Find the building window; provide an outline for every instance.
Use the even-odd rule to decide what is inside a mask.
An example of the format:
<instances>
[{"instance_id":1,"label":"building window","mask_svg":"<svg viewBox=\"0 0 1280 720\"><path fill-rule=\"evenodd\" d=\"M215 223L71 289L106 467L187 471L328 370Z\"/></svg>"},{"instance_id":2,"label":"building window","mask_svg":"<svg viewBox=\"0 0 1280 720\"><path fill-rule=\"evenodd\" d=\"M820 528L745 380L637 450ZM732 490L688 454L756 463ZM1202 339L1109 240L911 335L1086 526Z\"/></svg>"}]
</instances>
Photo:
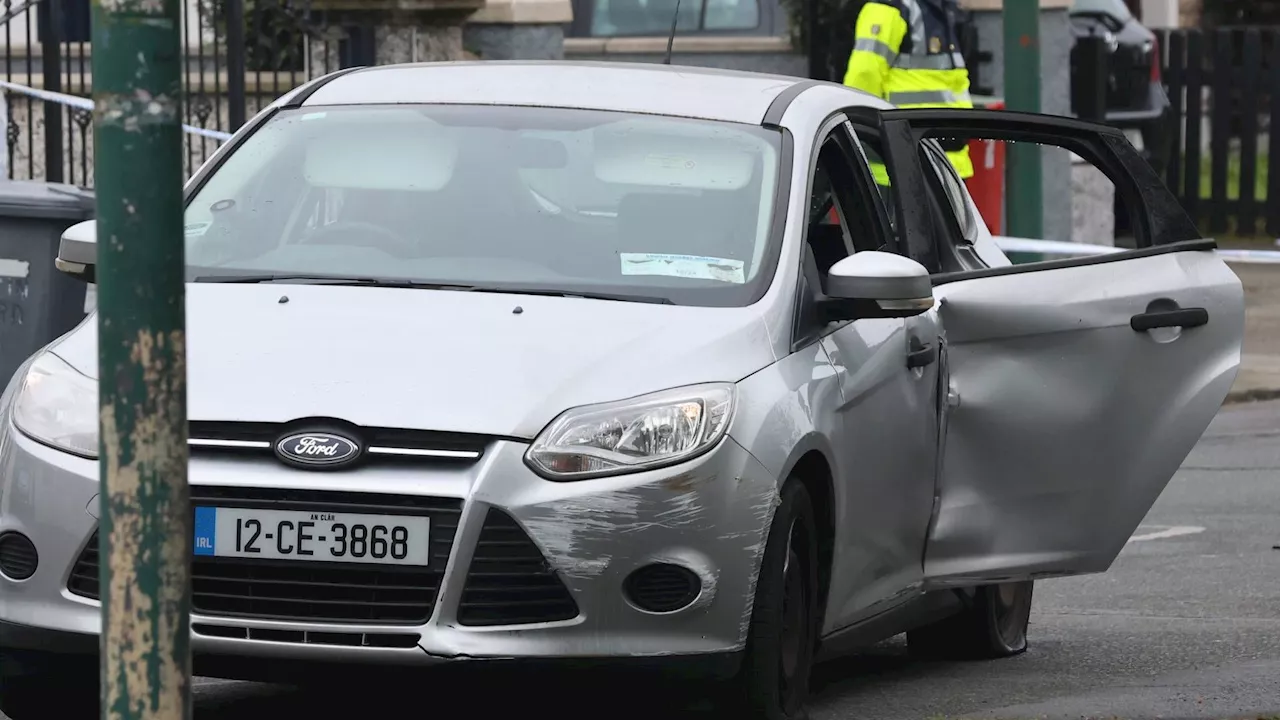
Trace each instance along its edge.
<instances>
[{"instance_id":1,"label":"building window","mask_svg":"<svg viewBox=\"0 0 1280 720\"><path fill-rule=\"evenodd\" d=\"M676 16L676 0L592 0L591 37L649 36L665 36L670 32L672 19ZM680 0L677 33L709 31L755 30L760 24L759 0Z\"/></svg>"}]
</instances>

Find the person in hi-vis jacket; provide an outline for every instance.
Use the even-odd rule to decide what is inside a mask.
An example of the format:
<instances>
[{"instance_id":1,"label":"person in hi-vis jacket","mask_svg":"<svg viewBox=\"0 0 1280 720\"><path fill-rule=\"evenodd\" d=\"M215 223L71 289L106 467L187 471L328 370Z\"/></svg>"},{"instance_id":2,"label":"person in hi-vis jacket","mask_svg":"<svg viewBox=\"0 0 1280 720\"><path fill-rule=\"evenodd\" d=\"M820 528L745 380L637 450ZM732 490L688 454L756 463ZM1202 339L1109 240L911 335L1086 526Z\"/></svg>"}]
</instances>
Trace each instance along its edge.
<instances>
[{"instance_id":1,"label":"person in hi-vis jacket","mask_svg":"<svg viewBox=\"0 0 1280 720\"><path fill-rule=\"evenodd\" d=\"M856 23L855 44L848 63L844 84L880 97L901 108L933 107L950 108L972 108L969 73L959 49L958 14L957 0L872 0L861 9ZM974 173L967 146L963 140L949 141L939 140L962 180L970 178ZM872 171L880 185L889 185L887 173L882 165L873 162Z\"/></svg>"}]
</instances>

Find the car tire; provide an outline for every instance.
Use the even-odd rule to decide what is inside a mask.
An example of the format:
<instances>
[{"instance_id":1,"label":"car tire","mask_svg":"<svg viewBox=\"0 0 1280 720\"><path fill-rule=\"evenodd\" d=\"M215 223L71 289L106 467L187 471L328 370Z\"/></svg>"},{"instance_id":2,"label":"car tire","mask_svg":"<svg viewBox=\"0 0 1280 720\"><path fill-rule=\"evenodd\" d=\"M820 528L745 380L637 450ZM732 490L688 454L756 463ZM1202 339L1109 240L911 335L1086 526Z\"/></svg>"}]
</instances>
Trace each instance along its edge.
<instances>
[{"instance_id":1,"label":"car tire","mask_svg":"<svg viewBox=\"0 0 1280 720\"><path fill-rule=\"evenodd\" d=\"M78 657L44 657L14 656L6 653L0 659L0 712L12 720L44 720L51 717L60 720L95 720L100 717L98 662Z\"/></svg>"},{"instance_id":2,"label":"car tire","mask_svg":"<svg viewBox=\"0 0 1280 720\"><path fill-rule=\"evenodd\" d=\"M784 485L771 527L761 565L743 662L737 676L728 689L726 703L735 711L734 716L754 720L805 720L819 625L817 525L811 499L803 483L793 478Z\"/></svg>"},{"instance_id":3,"label":"car tire","mask_svg":"<svg viewBox=\"0 0 1280 720\"><path fill-rule=\"evenodd\" d=\"M907 633L909 651L915 657L925 659L965 660L997 659L1014 656L1025 652L1028 646L1027 636L1034 584L1032 580L979 587L967 601L965 609L953 616Z\"/></svg>"}]
</instances>

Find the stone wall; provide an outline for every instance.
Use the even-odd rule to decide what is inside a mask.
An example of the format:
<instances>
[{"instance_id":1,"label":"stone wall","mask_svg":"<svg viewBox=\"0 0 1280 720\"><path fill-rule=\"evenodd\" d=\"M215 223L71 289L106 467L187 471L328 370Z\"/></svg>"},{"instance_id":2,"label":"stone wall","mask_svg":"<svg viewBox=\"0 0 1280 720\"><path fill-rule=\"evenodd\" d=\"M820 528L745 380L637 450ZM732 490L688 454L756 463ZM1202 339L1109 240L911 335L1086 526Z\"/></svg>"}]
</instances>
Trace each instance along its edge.
<instances>
[{"instance_id":1,"label":"stone wall","mask_svg":"<svg viewBox=\"0 0 1280 720\"><path fill-rule=\"evenodd\" d=\"M1111 180L1100 170L1088 162L1073 158L1071 162L1072 241L1098 245L1115 246L1115 187Z\"/></svg>"},{"instance_id":2,"label":"stone wall","mask_svg":"<svg viewBox=\"0 0 1280 720\"><path fill-rule=\"evenodd\" d=\"M1141 0L1141 22L1149 28L1175 28L1180 26L1180 10L1181 0Z\"/></svg>"},{"instance_id":3,"label":"stone wall","mask_svg":"<svg viewBox=\"0 0 1280 720\"><path fill-rule=\"evenodd\" d=\"M672 64L747 71L802 77L808 76L808 60L804 55L795 51L786 37L677 37L673 45ZM666 38L647 38L586 39L576 38L565 40L565 58L572 60L601 60L625 62L662 62L666 48Z\"/></svg>"},{"instance_id":4,"label":"stone wall","mask_svg":"<svg viewBox=\"0 0 1280 720\"><path fill-rule=\"evenodd\" d=\"M1041 112L1048 114L1070 115L1070 53L1073 41L1066 8L1042 9L1040 26L1041 58ZM1059 148L1045 147L1043 159L1043 227L1045 239L1069 241L1073 235L1071 177L1070 161L1067 152ZM979 11L974 14L981 48L992 53L992 61L981 68L982 78L992 86L997 96L1003 96L1004 44L1002 19L999 12ZM1048 6L1047 0L1042 0L1042 6ZM971 7L979 4L970 0Z\"/></svg>"},{"instance_id":5,"label":"stone wall","mask_svg":"<svg viewBox=\"0 0 1280 720\"><path fill-rule=\"evenodd\" d=\"M1179 12L1181 26L1194 28L1199 27L1202 19L1203 0L1180 0Z\"/></svg>"},{"instance_id":6,"label":"stone wall","mask_svg":"<svg viewBox=\"0 0 1280 720\"><path fill-rule=\"evenodd\" d=\"M565 42L563 26L555 24L535 24L521 25L506 23L469 23L463 27L463 50L473 57L484 60L510 60L517 59L540 60L554 60L565 59Z\"/></svg>"},{"instance_id":7,"label":"stone wall","mask_svg":"<svg viewBox=\"0 0 1280 720\"><path fill-rule=\"evenodd\" d=\"M573 20L572 8L568 0L487 0L484 6L469 18L463 28L463 51L485 60L556 60L565 58L564 27Z\"/></svg>"}]
</instances>

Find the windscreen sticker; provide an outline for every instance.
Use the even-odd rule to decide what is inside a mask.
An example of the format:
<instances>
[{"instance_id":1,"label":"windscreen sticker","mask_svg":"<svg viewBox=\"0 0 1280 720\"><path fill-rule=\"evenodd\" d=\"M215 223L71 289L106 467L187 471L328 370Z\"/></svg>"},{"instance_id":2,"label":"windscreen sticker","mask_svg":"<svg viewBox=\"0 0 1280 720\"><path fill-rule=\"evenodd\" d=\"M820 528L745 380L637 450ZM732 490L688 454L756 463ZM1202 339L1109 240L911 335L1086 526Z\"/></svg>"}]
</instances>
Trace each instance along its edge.
<instances>
[{"instance_id":1,"label":"windscreen sticker","mask_svg":"<svg viewBox=\"0 0 1280 720\"><path fill-rule=\"evenodd\" d=\"M308 113L301 116L301 120L306 121L320 119L326 117L327 113L325 112L311 112L313 113Z\"/></svg>"},{"instance_id":2,"label":"windscreen sticker","mask_svg":"<svg viewBox=\"0 0 1280 720\"><path fill-rule=\"evenodd\" d=\"M199 222L186 224L184 228L184 235L188 238L200 237L204 235L212 224L212 222Z\"/></svg>"},{"instance_id":3,"label":"windscreen sticker","mask_svg":"<svg viewBox=\"0 0 1280 720\"><path fill-rule=\"evenodd\" d=\"M739 260L689 255L645 253L620 253L622 275L662 276L712 280L737 284L745 284L744 262Z\"/></svg>"}]
</instances>

